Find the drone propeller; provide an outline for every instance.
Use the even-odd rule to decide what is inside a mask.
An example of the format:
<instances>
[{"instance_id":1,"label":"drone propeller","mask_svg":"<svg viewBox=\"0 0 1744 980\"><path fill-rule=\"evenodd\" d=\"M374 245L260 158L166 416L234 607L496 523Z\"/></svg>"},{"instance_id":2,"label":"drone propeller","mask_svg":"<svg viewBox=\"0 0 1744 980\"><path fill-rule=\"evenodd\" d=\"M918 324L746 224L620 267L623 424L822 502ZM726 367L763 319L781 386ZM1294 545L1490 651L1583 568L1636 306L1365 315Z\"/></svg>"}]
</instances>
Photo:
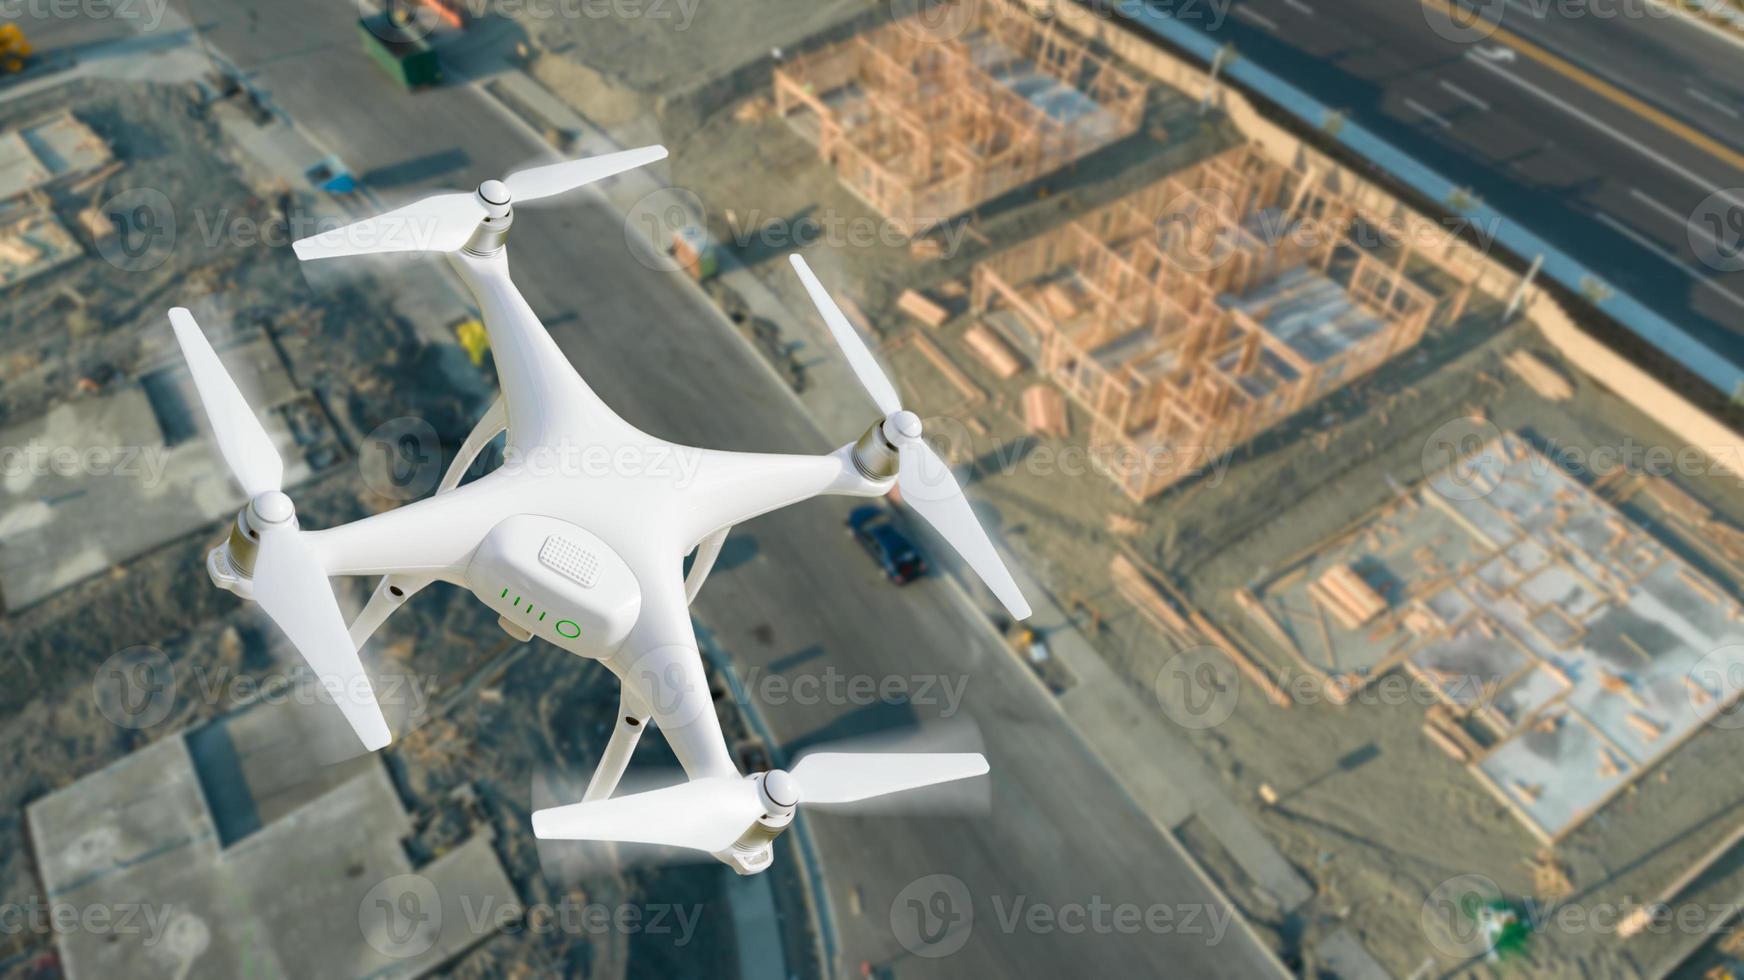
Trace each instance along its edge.
<instances>
[{"instance_id":1,"label":"drone propeller","mask_svg":"<svg viewBox=\"0 0 1744 980\"><path fill-rule=\"evenodd\" d=\"M392 737L319 559L300 532L291 500L281 491L284 467L278 452L188 310L175 307L168 316L209 419L220 453L250 500L245 520L259 542L253 568L253 595L259 605L281 629L328 690L368 751L387 746Z\"/></svg>"},{"instance_id":2,"label":"drone propeller","mask_svg":"<svg viewBox=\"0 0 1744 980\"><path fill-rule=\"evenodd\" d=\"M1031 609L991 542L950 469L922 437L921 418L902 407L898 393L849 321L801 256L795 253L790 259L805 288L860 381L885 418L881 431L898 453L897 483L905 503L927 521L969 564L1016 620L1029 618Z\"/></svg>"},{"instance_id":3,"label":"drone propeller","mask_svg":"<svg viewBox=\"0 0 1744 980\"><path fill-rule=\"evenodd\" d=\"M507 215L510 203L527 203L550 198L667 157L664 146L650 146L531 168L516 173L501 181L485 181L477 191L445 193L293 243L293 249L300 260L308 260L407 251L448 253L462 250L482 222Z\"/></svg>"},{"instance_id":4,"label":"drone propeller","mask_svg":"<svg viewBox=\"0 0 1744 980\"><path fill-rule=\"evenodd\" d=\"M798 804L847 804L988 773L987 761L979 753L879 754L819 752L806 755L790 771L775 770L752 777L724 776L703 778L647 792L535 811L532 820L536 837L544 839L612 841L688 848L714 853L733 845L760 817L789 815Z\"/></svg>"}]
</instances>

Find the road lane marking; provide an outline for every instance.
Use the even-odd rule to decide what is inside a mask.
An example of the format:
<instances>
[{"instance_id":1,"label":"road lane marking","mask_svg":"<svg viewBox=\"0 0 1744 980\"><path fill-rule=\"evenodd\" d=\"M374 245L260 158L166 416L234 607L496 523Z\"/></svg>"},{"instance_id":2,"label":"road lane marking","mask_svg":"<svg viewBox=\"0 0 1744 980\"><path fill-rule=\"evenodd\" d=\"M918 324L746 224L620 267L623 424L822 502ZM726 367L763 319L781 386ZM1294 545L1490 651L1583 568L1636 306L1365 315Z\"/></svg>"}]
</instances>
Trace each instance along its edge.
<instances>
[{"instance_id":1,"label":"road lane marking","mask_svg":"<svg viewBox=\"0 0 1744 980\"><path fill-rule=\"evenodd\" d=\"M1413 99L1408 98L1403 100L1404 105L1444 129L1453 129L1453 124L1432 110Z\"/></svg>"},{"instance_id":2,"label":"road lane marking","mask_svg":"<svg viewBox=\"0 0 1744 980\"><path fill-rule=\"evenodd\" d=\"M1709 232L1694 221L1692 214L1681 214L1671 207L1635 188L1630 188L1630 195L1641 203L1669 218L1686 229L1700 232L1714 247L1718 251L1726 251L1729 246L1723 244Z\"/></svg>"},{"instance_id":3,"label":"road lane marking","mask_svg":"<svg viewBox=\"0 0 1744 980\"><path fill-rule=\"evenodd\" d=\"M1645 249L1671 264L1691 278L1699 285L1708 289L1723 299L1744 309L1744 299L1700 274L1673 252L1632 229L1603 212L1595 212L1594 217L1600 222Z\"/></svg>"},{"instance_id":4,"label":"road lane marking","mask_svg":"<svg viewBox=\"0 0 1744 980\"><path fill-rule=\"evenodd\" d=\"M1279 26L1276 22L1244 5L1235 8L1235 14L1273 31L1279 30Z\"/></svg>"},{"instance_id":5,"label":"road lane marking","mask_svg":"<svg viewBox=\"0 0 1744 980\"><path fill-rule=\"evenodd\" d=\"M1505 45L1611 102L1737 169L1744 170L1744 154L1730 148L1588 72L1511 32L1498 26L1490 33L1490 39ZM1454 11L1446 0L1418 0L1421 4L1436 10L1457 22L1467 14Z\"/></svg>"},{"instance_id":6,"label":"road lane marking","mask_svg":"<svg viewBox=\"0 0 1744 980\"><path fill-rule=\"evenodd\" d=\"M1734 119L1744 119L1744 114L1709 95L1695 88L1687 88L1686 93L1693 99L1712 109L1720 112Z\"/></svg>"},{"instance_id":7,"label":"road lane marking","mask_svg":"<svg viewBox=\"0 0 1744 980\"><path fill-rule=\"evenodd\" d=\"M1498 75L1608 135L1670 171L1682 177L1705 192L1712 192L1710 182L1655 150L1519 76L1468 52L1466 60ZM1744 201L1731 194L1724 194L1723 198L1744 207Z\"/></svg>"},{"instance_id":8,"label":"road lane marking","mask_svg":"<svg viewBox=\"0 0 1744 980\"><path fill-rule=\"evenodd\" d=\"M1619 220L1604 212L1594 212L1594 218L1639 246L1652 252L1660 257L1681 267L1686 265L1683 259L1665 247L1629 227Z\"/></svg>"},{"instance_id":9,"label":"road lane marking","mask_svg":"<svg viewBox=\"0 0 1744 980\"><path fill-rule=\"evenodd\" d=\"M1486 112L1490 111L1491 107L1488 103L1463 89L1443 79L1439 84L1442 89Z\"/></svg>"},{"instance_id":10,"label":"road lane marking","mask_svg":"<svg viewBox=\"0 0 1744 980\"><path fill-rule=\"evenodd\" d=\"M1281 0L1288 6L1305 15L1310 16L1316 15L1314 8L1302 0Z\"/></svg>"}]
</instances>

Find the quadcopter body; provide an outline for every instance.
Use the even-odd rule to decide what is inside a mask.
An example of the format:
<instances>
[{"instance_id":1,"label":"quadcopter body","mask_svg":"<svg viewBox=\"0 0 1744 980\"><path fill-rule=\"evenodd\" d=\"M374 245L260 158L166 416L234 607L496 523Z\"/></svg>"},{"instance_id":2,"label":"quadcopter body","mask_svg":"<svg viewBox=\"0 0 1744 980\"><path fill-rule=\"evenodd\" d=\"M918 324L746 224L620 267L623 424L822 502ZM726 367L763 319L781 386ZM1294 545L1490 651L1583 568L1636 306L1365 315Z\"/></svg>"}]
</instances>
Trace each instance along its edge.
<instances>
[{"instance_id":1,"label":"quadcopter body","mask_svg":"<svg viewBox=\"0 0 1744 980\"><path fill-rule=\"evenodd\" d=\"M523 642L535 637L606 666L622 683L617 727L581 802L534 813L539 837L641 842L706 850L744 874L767 868L773 842L802 801L844 803L986 772L979 754L811 753L788 770L742 776L732 760L710 696L688 609L733 525L820 494L879 496L900 485L905 502L953 544L1017 619L1030 611L947 468L921 438L921 419L907 411L857 334L798 255L793 266L882 414L856 441L822 455L739 453L679 445L642 432L611 411L569 363L510 278L507 242L516 204L547 199L665 156L664 148L650 147L527 170L470 192L440 195L294 244L305 262L381 252L442 252L476 300L489 335L503 393L472 431L433 496L346 525L305 531L282 488L283 462L187 310L169 314L226 462L249 498L226 541L208 555L206 568L216 584L259 603L305 658L368 750L392 740L358 652L386 617L433 581L460 585L497 613L503 629ZM650 722L659 727L686 772L687 783L612 799L632 749ZM368 605L349 625L341 617L329 577L381 576ZM505 432L504 465L464 485L459 482L480 451Z\"/></svg>"}]
</instances>

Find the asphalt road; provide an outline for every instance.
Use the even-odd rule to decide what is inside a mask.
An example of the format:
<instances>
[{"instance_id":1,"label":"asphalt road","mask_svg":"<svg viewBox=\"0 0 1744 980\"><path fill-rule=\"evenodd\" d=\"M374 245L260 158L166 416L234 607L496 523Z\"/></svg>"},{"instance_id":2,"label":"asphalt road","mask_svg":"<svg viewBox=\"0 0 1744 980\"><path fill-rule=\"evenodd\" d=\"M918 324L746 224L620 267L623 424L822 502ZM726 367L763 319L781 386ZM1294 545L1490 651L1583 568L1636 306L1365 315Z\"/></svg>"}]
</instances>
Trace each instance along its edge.
<instances>
[{"instance_id":1,"label":"asphalt road","mask_svg":"<svg viewBox=\"0 0 1744 980\"><path fill-rule=\"evenodd\" d=\"M1458 31L1419 0L1239 0L1231 7L1190 0L1171 0L1178 19L1235 46L1239 56L1276 74L1447 176L1694 334L1737 363L1744 363L1744 139L1744 49L1677 19L1640 13L1655 9L1642 0L1494 0L1468 6L1501 12L1494 31Z\"/></svg>"},{"instance_id":2,"label":"asphalt road","mask_svg":"<svg viewBox=\"0 0 1744 980\"><path fill-rule=\"evenodd\" d=\"M889 967L898 976L1266 976L1264 953L1233 926L1194 873L1062 722L1047 696L978 621L980 615L949 582L933 578L900 590L885 585L841 529L850 501L822 499L766 516L737 531L697 610L746 676L812 677L821 694L764 696L759 705L779 740L789 749L953 713L947 688L962 692L960 715L978 723L992 767L990 813L982 817L810 817L840 927L840 963L856 975L861 961ZM594 198L519 216L510 248L516 279L563 349L599 393L634 425L678 441L744 450L823 451L857 432L819 434L712 306L673 275L635 261L625 243L622 218ZM538 146L483 93L463 85L406 95L359 53L350 2L192 1L208 40L240 66L308 131L395 198L498 176L532 157ZM913 703L891 706L846 684L907 689ZM917 942L916 908L934 915L921 928L940 930ZM906 915L908 947L895 933Z\"/></svg>"}]
</instances>

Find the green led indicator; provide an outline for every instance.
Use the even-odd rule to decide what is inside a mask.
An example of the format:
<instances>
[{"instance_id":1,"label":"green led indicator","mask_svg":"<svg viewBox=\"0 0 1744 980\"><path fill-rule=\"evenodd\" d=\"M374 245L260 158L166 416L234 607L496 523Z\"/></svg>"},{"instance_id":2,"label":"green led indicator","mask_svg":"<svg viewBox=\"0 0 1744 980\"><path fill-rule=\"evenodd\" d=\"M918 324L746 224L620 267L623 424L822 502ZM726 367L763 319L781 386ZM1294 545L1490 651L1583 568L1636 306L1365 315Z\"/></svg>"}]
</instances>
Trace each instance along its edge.
<instances>
[{"instance_id":1,"label":"green led indicator","mask_svg":"<svg viewBox=\"0 0 1744 980\"><path fill-rule=\"evenodd\" d=\"M542 622L546 619L547 614L542 612L539 616L539 621Z\"/></svg>"},{"instance_id":2,"label":"green led indicator","mask_svg":"<svg viewBox=\"0 0 1744 980\"><path fill-rule=\"evenodd\" d=\"M555 629L558 634L566 638L575 638L579 637L581 630L580 626L572 620L565 619L560 621L555 625Z\"/></svg>"},{"instance_id":3,"label":"green led indicator","mask_svg":"<svg viewBox=\"0 0 1744 980\"><path fill-rule=\"evenodd\" d=\"M509 590L505 587L502 591L500 597L506 597Z\"/></svg>"}]
</instances>

